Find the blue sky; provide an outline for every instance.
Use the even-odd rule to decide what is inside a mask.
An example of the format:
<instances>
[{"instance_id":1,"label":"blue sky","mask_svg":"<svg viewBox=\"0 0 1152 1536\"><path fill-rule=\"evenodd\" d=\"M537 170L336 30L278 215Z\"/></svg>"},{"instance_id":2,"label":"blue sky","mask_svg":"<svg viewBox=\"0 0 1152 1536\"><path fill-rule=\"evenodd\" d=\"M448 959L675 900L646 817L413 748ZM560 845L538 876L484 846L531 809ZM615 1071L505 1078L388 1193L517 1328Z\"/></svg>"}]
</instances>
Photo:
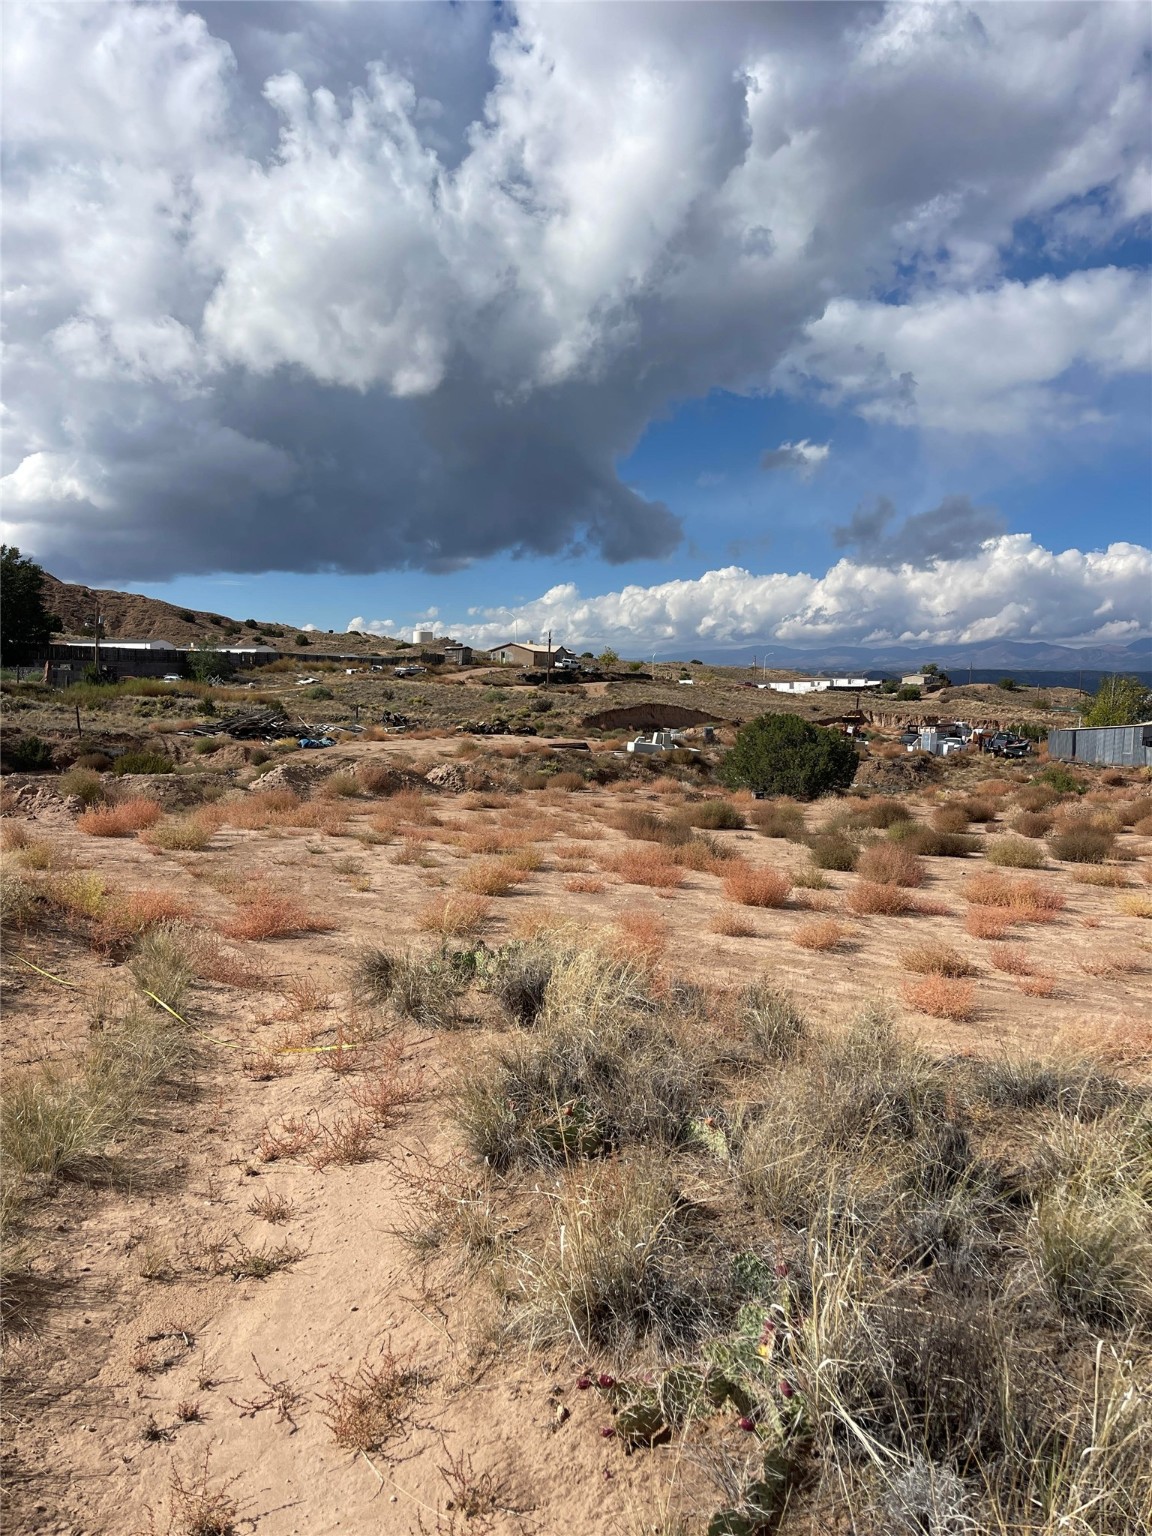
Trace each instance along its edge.
<instances>
[{"instance_id":1,"label":"blue sky","mask_svg":"<svg viewBox=\"0 0 1152 1536\"><path fill-rule=\"evenodd\" d=\"M7 536L64 578L152 593L189 606L329 628L407 629L423 617L479 643L549 625L568 639L673 655L722 644L1016 639L1124 643L1152 631L1149 219L1152 211L1152 15L1143 4L647 4L581 5L158 4L15 10L9 20L5 166L6 340L3 486Z\"/></svg>"}]
</instances>

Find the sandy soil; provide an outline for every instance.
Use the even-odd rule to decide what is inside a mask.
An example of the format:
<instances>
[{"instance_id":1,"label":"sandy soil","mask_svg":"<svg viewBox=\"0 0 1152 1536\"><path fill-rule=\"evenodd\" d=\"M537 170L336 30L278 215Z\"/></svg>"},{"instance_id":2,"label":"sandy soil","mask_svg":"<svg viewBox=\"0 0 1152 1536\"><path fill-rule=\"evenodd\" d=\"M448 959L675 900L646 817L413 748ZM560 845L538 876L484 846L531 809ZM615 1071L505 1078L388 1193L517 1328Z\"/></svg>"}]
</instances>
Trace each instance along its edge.
<instances>
[{"instance_id":1,"label":"sandy soil","mask_svg":"<svg viewBox=\"0 0 1152 1536\"><path fill-rule=\"evenodd\" d=\"M656 792L520 795L507 807L467 809L463 796L439 795L422 865L396 863L396 843L369 846L309 829L268 832L221 828L205 853L158 854L136 840L94 840L60 816L37 827L70 865L98 869L112 884L176 892L206 925L227 919L243 886L263 879L332 921L332 932L242 946L267 970L264 989L200 986L194 1003L204 1051L193 1095L160 1114L132 1185L93 1191L62 1184L39 1213L34 1299L7 1338L5 1428L10 1531L91 1536L168 1529L171 1475L233 1486L245 1528L270 1536L381 1532L614 1533L654 1528L676 1470L673 1450L630 1455L598 1434L604 1407L574 1385L580 1362L570 1353L494 1362L473 1349L476 1321L459 1277L418 1266L399 1234L420 1210L419 1183L456 1151L443 1111L443 1084L465 1066L478 1034L400 1032L372 1050L421 1092L383 1137L370 1162L319 1171L300 1158L261 1161L261 1130L290 1116L339 1116L357 1075L331 1072L331 1054L293 1056L285 1075L265 1077L251 1065L288 1038L323 1044L362 1007L349 994L349 965L361 945L427 942L416 926L422 908L461 873L468 855L438 838L532 817L546 863L494 907L484 938L497 945L540 914L611 926L625 914L648 914L665 932L665 969L723 989L765 972L793 989L814 1017L835 1021L869 998L890 1000L907 1032L952 1053L1046 1052L1060 1036L1106 1043L1117 1020L1132 1034L1148 1016L1149 925L1118 911L1114 891L1076 884L1067 865L1046 874L1068 897L1056 921L1012 933L1056 988L1037 1001L987 963L986 945L964 933L961 883L976 861L933 859L922 895L944 905L946 916L840 917L851 931L843 951L813 954L789 941L814 910L836 909L856 877L830 873L827 891L799 891L787 910L748 910L756 936L728 939L709 930L724 902L718 878L690 872L681 890L660 893L606 876L603 894L568 893L565 881L626 841L604 821L622 803L667 804ZM41 931L5 959L8 1068L58 1060L86 1038L85 997L120 972L61 932ZM420 1379L407 1429L382 1455L353 1456L334 1445L322 1395L387 1349L409 1360ZM953 943L978 964L978 1017L950 1025L907 1010L899 950L928 936ZM303 1256L266 1280L197 1273L196 1262L214 1242L297 1245ZM807 860L804 848L749 832L714 833L752 862L795 872ZM399 753L420 766L445 760L444 743L433 740L341 748L343 758ZM1136 958L1140 970L1095 978L1083 971L1107 952ZM249 1209L264 1194L288 1200L291 1219L273 1227ZM484 1513L466 1519L456 1468L487 1495ZM284 988L310 977L323 1005L303 1011ZM354 801L346 833L365 827L388 802ZM1125 833L1125 844L1147 861L1152 843ZM27 968L20 956L81 990L71 991ZM166 1256L177 1278L144 1279ZM180 1422L178 1406L198 1403L200 1421ZM696 1473L682 1468L689 1507Z\"/></svg>"}]
</instances>

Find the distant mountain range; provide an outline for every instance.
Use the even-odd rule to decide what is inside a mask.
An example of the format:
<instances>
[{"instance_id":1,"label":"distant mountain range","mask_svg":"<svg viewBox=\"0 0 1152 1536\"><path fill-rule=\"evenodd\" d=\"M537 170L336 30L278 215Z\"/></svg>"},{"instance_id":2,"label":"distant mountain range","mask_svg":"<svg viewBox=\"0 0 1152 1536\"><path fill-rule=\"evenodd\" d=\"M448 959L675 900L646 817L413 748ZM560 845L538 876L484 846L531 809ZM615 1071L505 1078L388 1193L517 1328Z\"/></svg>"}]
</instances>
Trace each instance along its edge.
<instances>
[{"instance_id":1,"label":"distant mountain range","mask_svg":"<svg viewBox=\"0 0 1152 1536\"><path fill-rule=\"evenodd\" d=\"M1152 640L1144 639L1124 645L1094 645L1076 647L1051 643L999 640L969 644L905 646L901 645L855 646L830 643L818 649L770 645L693 651L700 660L722 665L749 665L753 654L771 670L862 671L911 672L932 661L959 681L965 671L1068 671L1141 672L1152 670Z\"/></svg>"}]
</instances>

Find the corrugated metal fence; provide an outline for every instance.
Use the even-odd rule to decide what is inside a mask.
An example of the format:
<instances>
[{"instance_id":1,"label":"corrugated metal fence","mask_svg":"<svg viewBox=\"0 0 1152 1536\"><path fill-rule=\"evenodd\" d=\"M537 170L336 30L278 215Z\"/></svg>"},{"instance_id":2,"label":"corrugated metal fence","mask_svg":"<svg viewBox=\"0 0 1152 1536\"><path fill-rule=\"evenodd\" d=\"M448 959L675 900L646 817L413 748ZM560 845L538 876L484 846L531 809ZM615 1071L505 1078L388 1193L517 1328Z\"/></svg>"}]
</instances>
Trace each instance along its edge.
<instances>
[{"instance_id":1,"label":"corrugated metal fence","mask_svg":"<svg viewBox=\"0 0 1152 1536\"><path fill-rule=\"evenodd\" d=\"M1051 759L1126 766L1152 766L1152 722L1125 726L1052 730L1048 735L1048 752Z\"/></svg>"}]
</instances>

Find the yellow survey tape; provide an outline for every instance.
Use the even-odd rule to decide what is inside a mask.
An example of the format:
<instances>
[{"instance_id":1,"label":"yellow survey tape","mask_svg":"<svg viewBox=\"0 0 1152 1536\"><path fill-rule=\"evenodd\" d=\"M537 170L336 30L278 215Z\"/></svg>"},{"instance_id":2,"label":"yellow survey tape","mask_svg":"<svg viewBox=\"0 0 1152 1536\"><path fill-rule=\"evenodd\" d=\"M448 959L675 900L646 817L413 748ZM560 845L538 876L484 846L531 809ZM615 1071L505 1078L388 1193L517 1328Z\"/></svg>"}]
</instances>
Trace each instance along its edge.
<instances>
[{"instance_id":1,"label":"yellow survey tape","mask_svg":"<svg viewBox=\"0 0 1152 1536\"><path fill-rule=\"evenodd\" d=\"M145 988L140 988L145 995L184 1026L211 1043L221 1047L241 1050L252 1049L238 1043L219 1039L197 1028L154 993ZM300 1047L284 1047L274 1050L271 1054L314 1054L358 1048L364 1042L338 1042L331 1045ZM68 989L80 991L84 989L39 967L22 956L15 956L17 960L39 974Z\"/></svg>"}]
</instances>

